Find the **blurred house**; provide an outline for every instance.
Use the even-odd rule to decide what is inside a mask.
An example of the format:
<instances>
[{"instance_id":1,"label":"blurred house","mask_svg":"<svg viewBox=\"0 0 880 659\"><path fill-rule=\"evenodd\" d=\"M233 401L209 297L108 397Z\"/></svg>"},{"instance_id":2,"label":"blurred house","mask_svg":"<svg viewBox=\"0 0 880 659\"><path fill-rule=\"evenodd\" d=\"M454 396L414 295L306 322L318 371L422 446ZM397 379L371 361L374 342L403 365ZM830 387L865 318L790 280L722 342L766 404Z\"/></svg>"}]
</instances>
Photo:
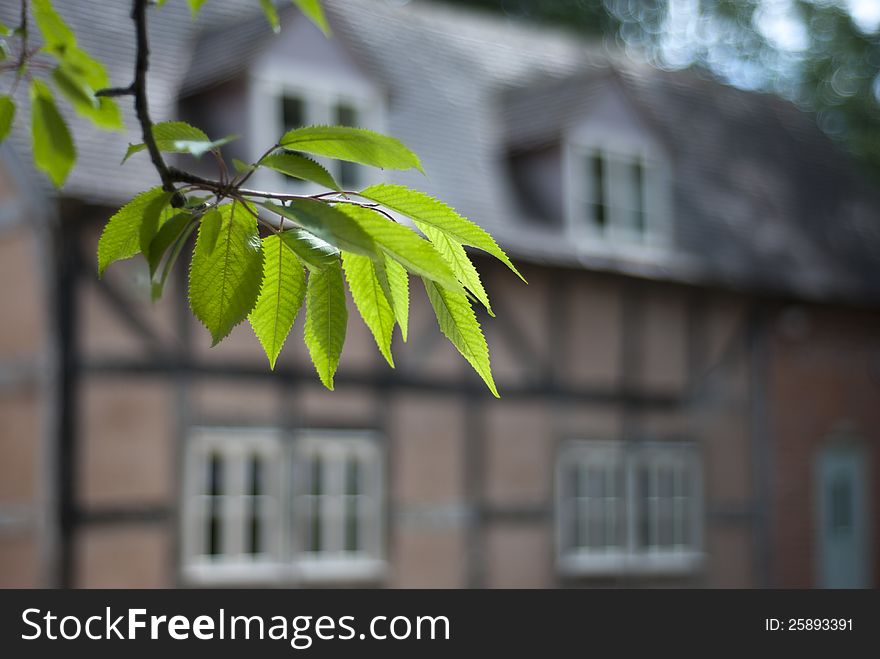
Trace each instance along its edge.
<instances>
[{"instance_id":1,"label":"blurred house","mask_svg":"<svg viewBox=\"0 0 880 659\"><path fill-rule=\"evenodd\" d=\"M880 200L809 118L779 99L726 88L693 72L662 72L608 53L561 33L427 2L327 1L335 38L328 40L291 9L275 38L251 0L212 0L194 25L181 1L150 12L153 57L149 82L155 120L184 116L216 136L240 133L228 156L250 161L291 125L346 122L396 134L421 155L428 175L371 172L341 164L335 173L351 188L383 177L426 190L492 231L530 281L527 287L497 263L474 254L498 318L482 317L502 398L495 401L440 334L421 288L414 284L409 342L395 341L396 370L387 367L354 312L334 393L320 387L301 342L300 320L273 373L246 324L216 349L185 306L185 263L161 302L150 306L146 268L138 259L114 266L98 281L94 257L98 233L114 208L157 181L145 156L117 165L137 127L127 107L128 134L97 134L77 120L79 164L58 200L29 169L23 132L0 151L0 586L330 585L471 587L662 586L877 586L880 571L876 514L880 494ZM129 82L133 58L128 2L58 2L85 47L108 64L115 85ZM309 190L299 183L261 171L253 186Z\"/></svg>"}]
</instances>

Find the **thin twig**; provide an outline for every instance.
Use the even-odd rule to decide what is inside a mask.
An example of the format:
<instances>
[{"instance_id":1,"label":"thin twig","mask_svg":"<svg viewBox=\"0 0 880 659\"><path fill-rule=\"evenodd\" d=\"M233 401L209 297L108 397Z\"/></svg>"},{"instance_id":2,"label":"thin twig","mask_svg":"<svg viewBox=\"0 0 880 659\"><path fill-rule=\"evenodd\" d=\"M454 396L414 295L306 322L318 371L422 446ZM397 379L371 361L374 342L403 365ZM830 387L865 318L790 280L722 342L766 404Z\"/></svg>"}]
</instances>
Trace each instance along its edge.
<instances>
[{"instance_id":1,"label":"thin twig","mask_svg":"<svg viewBox=\"0 0 880 659\"><path fill-rule=\"evenodd\" d=\"M133 84L127 87L107 88L99 90L93 94L97 97L117 97L129 95L135 95L135 90Z\"/></svg>"}]
</instances>

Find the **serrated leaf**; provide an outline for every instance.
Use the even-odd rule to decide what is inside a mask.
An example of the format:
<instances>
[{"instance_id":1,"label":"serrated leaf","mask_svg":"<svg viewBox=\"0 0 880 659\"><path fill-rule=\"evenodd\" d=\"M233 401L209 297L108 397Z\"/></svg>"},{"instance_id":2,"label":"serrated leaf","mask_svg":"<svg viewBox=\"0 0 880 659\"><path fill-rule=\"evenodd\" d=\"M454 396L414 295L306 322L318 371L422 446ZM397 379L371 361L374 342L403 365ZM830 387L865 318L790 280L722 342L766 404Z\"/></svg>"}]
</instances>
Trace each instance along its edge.
<instances>
[{"instance_id":1,"label":"serrated leaf","mask_svg":"<svg viewBox=\"0 0 880 659\"><path fill-rule=\"evenodd\" d=\"M272 369L294 322L305 295L306 287L306 279L303 267L295 255L285 244L280 235L271 235L263 239L264 267L264 275L259 297L254 308L249 314L248 319L269 360Z\"/></svg>"},{"instance_id":2,"label":"serrated leaf","mask_svg":"<svg viewBox=\"0 0 880 659\"><path fill-rule=\"evenodd\" d=\"M169 248L187 228L190 224L196 221L190 213L177 213L163 223L150 242L148 249L145 253L149 267L151 278L155 275L163 257Z\"/></svg>"},{"instance_id":3,"label":"serrated leaf","mask_svg":"<svg viewBox=\"0 0 880 659\"><path fill-rule=\"evenodd\" d=\"M341 191L341 188L327 169L318 163L304 156L293 153L274 153L260 161L260 165L298 179L310 181L329 189Z\"/></svg>"},{"instance_id":4,"label":"serrated leaf","mask_svg":"<svg viewBox=\"0 0 880 659\"><path fill-rule=\"evenodd\" d=\"M273 0L260 0L260 5L267 20L275 33L280 32L280 23L277 10L274 4Z\"/></svg>"},{"instance_id":5,"label":"serrated leaf","mask_svg":"<svg viewBox=\"0 0 880 659\"><path fill-rule=\"evenodd\" d=\"M336 371L346 335L348 314L341 267L337 265L311 271L308 280L306 302L306 319L304 333L304 341L309 351L313 363L324 386L333 391L334 386L333 378Z\"/></svg>"},{"instance_id":6,"label":"serrated leaf","mask_svg":"<svg viewBox=\"0 0 880 659\"><path fill-rule=\"evenodd\" d=\"M116 261L129 258L141 252L145 243L148 247L152 237L150 228L151 226L153 235L160 223L160 216L167 206L170 196L160 186L139 194L121 208L110 218L101 235L98 245L98 273L101 277L108 265Z\"/></svg>"},{"instance_id":7,"label":"serrated leaf","mask_svg":"<svg viewBox=\"0 0 880 659\"><path fill-rule=\"evenodd\" d=\"M451 266L453 272L457 278L475 297L486 309L490 315L494 316L488 296L481 281L479 274L462 245L435 227L422 223L416 222L417 227L422 230L447 263Z\"/></svg>"},{"instance_id":8,"label":"serrated leaf","mask_svg":"<svg viewBox=\"0 0 880 659\"><path fill-rule=\"evenodd\" d=\"M407 342L409 309L409 277L403 266L386 254L385 259L385 273L388 286L388 298L394 313L395 319L400 328L403 341Z\"/></svg>"},{"instance_id":9,"label":"serrated leaf","mask_svg":"<svg viewBox=\"0 0 880 659\"><path fill-rule=\"evenodd\" d=\"M361 226L380 248L384 252L396 260L413 273L435 280L446 288L463 292L462 288L449 266L431 244L409 228L392 221L373 210L350 204L339 204L336 208L350 217Z\"/></svg>"},{"instance_id":10,"label":"serrated leaf","mask_svg":"<svg viewBox=\"0 0 880 659\"><path fill-rule=\"evenodd\" d=\"M340 249L374 257L378 254L376 244L367 232L349 216L326 203L311 199L304 198L294 200L287 207L270 202L261 202L262 206L271 211L291 220L322 240Z\"/></svg>"},{"instance_id":11,"label":"serrated leaf","mask_svg":"<svg viewBox=\"0 0 880 659\"><path fill-rule=\"evenodd\" d=\"M261 288L263 271L263 257L256 219L234 202L211 211L202 218L190 268L189 279L189 294L191 310L210 332L215 345L229 334L233 327L246 318L256 303Z\"/></svg>"},{"instance_id":12,"label":"serrated leaf","mask_svg":"<svg viewBox=\"0 0 880 659\"><path fill-rule=\"evenodd\" d=\"M9 134L11 129L15 114L15 104L11 97L7 96L0 96L0 143L2 143Z\"/></svg>"},{"instance_id":13,"label":"serrated leaf","mask_svg":"<svg viewBox=\"0 0 880 659\"><path fill-rule=\"evenodd\" d=\"M302 229L290 229L279 234L287 247L311 270L319 270L329 266L339 266L340 252L337 248L306 231Z\"/></svg>"},{"instance_id":14,"label":"serrated leaf","mask_svg":"<svg viewBox=\"0 0 880 659\"><path fill-rule=\"evenodd\" d=\"M63 185L76 160L76 151L67 125L57 108L50 88L40 80L32 79L30 89L33 154L35 165L49 176L56 188Z\"/></svg>"},{"instance_id":15,"label":"serrated leaf","mask_svg":"<svg viewBox=\"0 0 880 659\"><path fill-rule=\"evenodd\" d=\"M291 0L315 25L319 27L324 34L329 37L331 35L331 31L322 8L319 0Z\"/></svg>"},{"instance_id":16,"label":"serrated leaf","mask_svg":"<svg viewBox=\"0 0 880 659\"><path fill-rule=\"evenodd\" d=\"M78 75L67 65L61 64L52 71L52 79L58 89L78 114L89 119L98 127L111 130L117 130L123 127L121 111L118 106L112 99L105 97L98 98L94 95L94 91L82 77Z\"/></svg>"},{"instance_id":17,"label":"serrated leaf","mask_svg":"<svg viewBox=\"0 0 880 659\"><path fill-rule=\"evenodd\" d=\"M385 268L369 257L347 252L342 252L342 261L346 279L354 302L362 317L372 334L381 353L392 368L394 367L393 359L390 348L395 320L395 315L377 276L377 268Z\"/></svg>"},{"instance_id":18,"label":"serrated leaf","mask_svg":"<svg viewBox=\"0 0 880 659\"><path fill-rule=\"evenodd\" d=\"M160 151L171 153L187 153L194 156L199 157L236 139L238 136L229 136L216 140L211 141L203 131L184 122L176 121L170 121L154 124L152 132L157 145ZM123 163L132 155L146 149L144 142L137 144L130 144L123 159Z\"/></svg>"},{"instance_id":19,"label":"serrated leaf","mask_svg":"<svg viewBox=\"0 0 880 659\"><path fill-rule=\"evenodd\" d=\"M340 126L309 126L290 130L279 141L279 145L284 148L385 169L397 169L402 170L414 168L423 171L419 158L401 142L395 138L379 134L368 129Z\"/></svg>"},{"instance_id":20,"label":"serrated leaf","mask_svg":"<svg viewBox=\"0 0 880 659\"><path fill-rule=\"evenodd\" d=\"M431 226L442 232L458 243L482 249L500 260L524 281L524 279L488 232L462 216L446 204L426 194L401 185L389 184L378 184L365 189L359 193L362 197L376 202L391 210L398 212L414 220L417 224Z\"/></svg>"},{"instance_id":21,"label":"serrated leaf","mask_svg":"<svg viewBox=\"0 0 880 659\"><path fill-rule=\"evenodd\" d=\"M190 9L192 18L195 18L198 14L201 8L207 0L187 0L187 3Z\"/></svg>"},{"instance_id":22,"label":"serrated leaf","mask_svg":"<svg viewBox=\"0 0 880 659\"><path fill-rule=\"evenodd\" d=\"M491 372L488 346L470 303L465 295L444 289L432 281L422 278L441 331L447 337L481 377L494 395L500 398Z\"/></svg>"}]
</instances>

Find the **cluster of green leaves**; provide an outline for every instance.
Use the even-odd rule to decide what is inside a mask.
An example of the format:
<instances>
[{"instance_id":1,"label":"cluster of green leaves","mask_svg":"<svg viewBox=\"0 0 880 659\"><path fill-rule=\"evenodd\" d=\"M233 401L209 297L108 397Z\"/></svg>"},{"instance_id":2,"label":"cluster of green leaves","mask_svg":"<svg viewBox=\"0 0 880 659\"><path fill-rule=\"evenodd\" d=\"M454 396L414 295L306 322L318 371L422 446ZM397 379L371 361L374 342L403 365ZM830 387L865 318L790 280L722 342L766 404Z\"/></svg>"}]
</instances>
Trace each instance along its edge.
<instances>
[{"instance_id":1,"label":"cluster of green leaves","mask_svg":"<svg viewBox=\"0 0 880 659\"><path fill-rule=\"evenodd\" d=\"M22 50L15 72L17 79L30 78L29 93L34 164L47 175L58 188L64 183L76 161L76 149L68 126L56 104L55 93L60 93L78 114L88 119L98 128L120 131L123 127L121 111L112 98L95 96L95 91L109 87L109 77L103 65L78 46L74 33L55 10L49 0L31 0L32 13L43 42L42 47L35 53L27 52L27 29L23 24L13 31L0 23L0 62L11 58L11 51L6 39L11 36L18 37ZM9 135L16 110L16 106L12 95L0 96L0 143ZM54 61L48 80L42 80L31 76L33 56L45 54Z\"/></svg>"},{"instance_id":2,"label":"cluster of green leaves","mask_svg":"<svg viewBox=\"0 0 880 659\"><path fill-rule=\"evenodd\" d=\"M160 297L173 266L195 233L189 271L189 298L192 311L210 333L215 345L247 319L273 367L303 305L305 309L304 340L320 380L331 390L345 340L348 318L346 283L352 299L384 358L394 367L391 345L395 327L407 338L411 276L421 279L441 330L497 396L490 366L488 347L471 302L481 304L492 315L489 297L465 248L472 247L490 253L520 275L489 234L444 203L418 191L400 185L378 184L356 192L344 191L325 166L308 156L339 160L382 169L423 171L418 157L397 139L355 127L311 126L290 130L256 163L233 162L239 174L231 178L222 164L220 181L183 177L177 190L162 170L164 185L140 193L110 218L97 244L99 277L111 263L142 254L148 264L154 300ZM78 46L74 35L48 0L31 0L32 12L44 42L41 51L55 60L48 83L30 76L26 26L19 28L22 45L16 80L30 79L34 161L60 187L75 163L76 152L70 132L55 103L53 88L67 99L75 111L105 130L122 128L120 111L112 99L94 94L110 85L105 68ZM224 164L220 148L235 137L212 140L200 129L175 120L152 125L146 121L147 135L161 152L200 156L211 152ZM242 187L257 168L269 169L319 185L328 191L311 196L254 192ZM291 1L328 36L330 30L318 0ZM12 96L0 97L0 141L8 135L16 110ZM259 2L273 29L279 28L276 5L270 0ZM142 143L130 144L122 162L148 147ZM186 0L194 18L207 0ZM0 39L13 33L0 24ZM0 40L0 55L9 53L5 41ZM407 217L412 227L396 218Z\"/></svg>"},{"instance_id":3,"label":"cluster of green leaves","mask_svg":"<svg viewBox=\"0 0 880 659\"><path fill-rule=\"evenodd\" d=\"M356 307L388 363L394 367L391 346L395 326L406 341L411 275L422 280L441 330L497 396L490 368L489 350L470 300L481 303L491 313L488 296L465 247L476 247L498 258L517 274L515 267L489 234L444 203L418 191L400 185L383 183L355 192L344 192L329 171L304 153L386 169L422 169L418 157L398 140L362 128L312 126L289 130L266 156L251 165L237 163L241 177L259 167L268 168L329 188L328 195L303 196L248 193L234 186L209 198L192 196L182 208L172 208L171 194L158 187L138 195L108 220L97 249L99 274L112 262L142 253L149 264L154 297L160 296L169 271L192 233L197 230L189 274L189 298L192 311L209 331L216 346L238 324L247 319L273 367L305 301L304 340L322 383L331 390L346 335L348 316L345 282ZM218 150L222 141L212 141L202 132L180 121L154 125L153 133L160 150L195 154ZM397 221L393 214L408 217L421 233ZM131 145L129 155L142 149L142 145Z\"/></svg>"}]
</instances>

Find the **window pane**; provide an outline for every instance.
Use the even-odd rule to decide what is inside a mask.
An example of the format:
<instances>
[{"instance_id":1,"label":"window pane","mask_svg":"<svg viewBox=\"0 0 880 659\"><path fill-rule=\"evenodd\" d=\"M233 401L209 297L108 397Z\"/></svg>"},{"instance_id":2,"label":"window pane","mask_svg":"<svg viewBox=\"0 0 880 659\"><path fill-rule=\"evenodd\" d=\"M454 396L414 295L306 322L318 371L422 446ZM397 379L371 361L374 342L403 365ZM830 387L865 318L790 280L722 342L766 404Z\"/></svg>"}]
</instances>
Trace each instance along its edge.
<instances>
[{"instance_id":1,"label":"window pane","mask_svg":"<svg viewBox=\"0 0 880 659\"><path fill-rule=\"evenodd\" d=\"M208 492L210 496L207 530L206 546L208 555L215 556L222 553L222 509L221 511L224 473L222 458L219 454L212 454L208 462Z\"/></svg>"},{"instance_id":2,"label":"window pane","mask_svg":"<svg viewBox=\"0 0 880 659\"><path fill-rule=\"evenodd\" d=\"M638 518L637 545L643 548L649 548L652 544L652 509L654 501L652 496L651 481L651 472L647 465L640 465L638 469L637 482L637 514Z\"/></svg>"},{"instance_id":3,"label":"window pane","mask_svg":"<svg viewBox=\"0 0 880 659\"><path fill-rule=\"evenodd\" d=\"M263 464L258 455L254 455L250 457L249 468L250 494L247 526L248 532L247 554L255 555L263 552L262 539L262 523L260 507L261 497L264 493L263 474Z\"/></svg>"},{"instance_id":4,"label":"window pane","mask_svg":"<svg viewBox=\"0 0 880 659\"><path fill-rule=\"evenodd\" d=\"M360 547L358 510L359 504L359 495L362 490L361 481L361 466L355 458L349 457L346 464L346 487L345 510L345 540L344 545L346 551L357 551Z\"/></svg>"},{"instance_id":5,"label":"window pane","mask_svg":"<svg viewBox=\"0 0 880 659\"><path fill-rule=\"evenodd\" d=\"M646 228L645 223L645 211L644 178L644 167L641 160L637 159L631 165L632 191L632 227L639 235L643 234Z\"/></svg>"},{"instance_id":6,"label":"window pane","mask_svg":"<svg viewBox=\"0 0 880 659\"><path fill-rule=\"evenodd\" d=\"M587 167L588 179L587 184L590 191L590 206L588 210L588 217L595 226L601 229L605 228L607 220L607 215L605 185L605 162L601 152L596 152L588 158Z\"/></svg>"},{"instance_id":7,"label":"window pane","mask_svg":"<svg viewBox=\"0 0 880 659\"><path fill-rule=\"evenodd\" d=\"M354 163L342 161L337 162L339 182L343 188L348 189L358 187L359 183L359 166ZM336 120L339 125L353 127L358 126L359 122L358 112L355 107L350 104L345 103L341 103L336 106Z\"/></svg>"},{"instance_id":8,"label":"window pane","mask_svg":"<svg viewBox=\"0 0 880 659\"><path fill-rule=\"evenodd\" d=\"M657 524L658 530L657 545L662 548L670 548L673 544L674 525L673 512L674 471L670 466L666 465L658 468L657 474L658 478Z\"/></svg>"},{"instance_id":9,"label":"window pane","mask_svg":"<svg viewBox=\"0 0 880 659\"><path fill-rule=\"evenodd\" d=\"M287 131L295 128L302 127L305 123L305 110L302 98L291 96L286 96L282 98L282 119L284 130Z\"/></svg>"},{"instance_id":10,"label":"window pane","mask_svg":"<svg viewBox=\"0 0 880 659\"><path fill-rule=\"evenodd\" d=\"M320 456L315 456L311 463L310 484L311 496L309 502L310 527L309 528L309 550L313 552L320 552L322 548L322 535L323 531L322 524L322 512L321 508L323 488L323 464Z\"/></svg>"}]
</instances>

